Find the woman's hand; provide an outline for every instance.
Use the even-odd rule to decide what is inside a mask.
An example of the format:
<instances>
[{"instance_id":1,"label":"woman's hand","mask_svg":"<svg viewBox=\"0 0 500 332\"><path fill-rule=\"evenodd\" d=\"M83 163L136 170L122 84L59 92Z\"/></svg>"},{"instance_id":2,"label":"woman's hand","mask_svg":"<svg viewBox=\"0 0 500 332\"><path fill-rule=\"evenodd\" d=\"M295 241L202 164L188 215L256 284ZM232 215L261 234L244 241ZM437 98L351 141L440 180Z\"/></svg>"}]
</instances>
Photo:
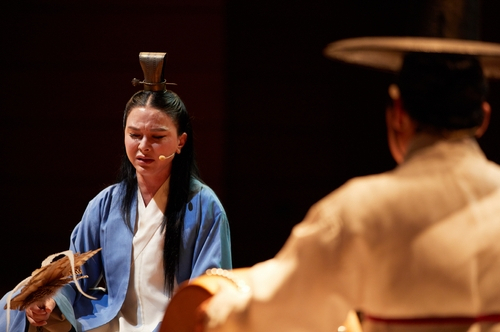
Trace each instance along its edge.
<instances>
[{"instance_id":1,"label":"woman's hand","mask_svg":"<svg viewBox=\"0 0 500 332\"><path fill-rule=\"evenodd\" d=\"M43 300L35 302L31 305L25 310L27 318L30 323L35 326L42 326L46 325L49 318L52 312L56 306L54 299L50 297Z\"/></svg>"}]
</instances>

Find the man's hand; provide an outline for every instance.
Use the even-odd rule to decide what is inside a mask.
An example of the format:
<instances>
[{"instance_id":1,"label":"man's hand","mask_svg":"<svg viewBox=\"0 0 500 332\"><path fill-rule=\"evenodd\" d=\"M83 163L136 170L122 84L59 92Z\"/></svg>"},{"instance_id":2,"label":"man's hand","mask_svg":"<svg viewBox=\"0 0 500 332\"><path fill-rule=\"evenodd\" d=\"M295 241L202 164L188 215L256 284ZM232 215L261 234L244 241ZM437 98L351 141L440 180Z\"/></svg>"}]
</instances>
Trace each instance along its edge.
<instances>
[{"instance_id":1,"label":"man's hand","mask_svg":"<svg viewBox=\"0 0 500 332\"><path fill-rule=\"evenodd\" d=\"M208 306L210 299L208 299L201 303L196 312L195 327L194 332L203 332L205 331L205 327L208 320L208 315L207 317L206 309Z\"/></svg>"}]
</instances>

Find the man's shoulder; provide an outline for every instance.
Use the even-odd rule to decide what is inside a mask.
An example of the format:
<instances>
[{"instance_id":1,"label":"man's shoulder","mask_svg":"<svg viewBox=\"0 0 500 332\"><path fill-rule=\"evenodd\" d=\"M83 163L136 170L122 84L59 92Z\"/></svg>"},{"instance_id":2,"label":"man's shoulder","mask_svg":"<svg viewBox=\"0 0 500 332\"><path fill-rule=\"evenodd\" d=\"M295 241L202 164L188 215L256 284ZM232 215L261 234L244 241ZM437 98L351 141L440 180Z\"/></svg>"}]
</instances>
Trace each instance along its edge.
<instances>
[{"instance_id":1,"label":"man's shoulder","mask_svg":"<svg viewBox=\"0 0 500 332\"><path fill-rule=\"evenodd\" d=\"M394 174L395 170L385 172L371 175L355 177L350 179L344 184L332 192L324 198L325 200L338 199L337 197L346 197L349 199L356 197L363 197L367 195L373 195L373 193L381 191L395 184L396 180Z\"/></svg>"},{"instance_id":2,"label":"man's shoulder","mask_svg":"<svg viewBox=\"0 0 500 332\"><path fill-rule=\"evenodd\" d=\"M379 202L383 200L385 196L395 195L394 189L397 185L393 170L382 173L371 175L356 177L349 180L344 184L317 202L313 207L314 210L330 213L339 213L348 209L368 209L370 205L377 204L373 202Z\"/></svg>"}]
</instances>

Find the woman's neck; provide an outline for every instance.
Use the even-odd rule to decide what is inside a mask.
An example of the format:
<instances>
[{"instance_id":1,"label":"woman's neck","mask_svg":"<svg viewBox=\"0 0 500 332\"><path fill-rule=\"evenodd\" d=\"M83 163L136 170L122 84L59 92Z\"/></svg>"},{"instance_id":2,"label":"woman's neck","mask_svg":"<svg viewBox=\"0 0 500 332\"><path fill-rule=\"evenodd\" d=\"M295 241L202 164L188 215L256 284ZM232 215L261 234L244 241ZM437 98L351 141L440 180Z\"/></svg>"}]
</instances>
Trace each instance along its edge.
<instances>
[{"instance_id":1,"label":"woman's neck","mask_svg":"<svg viewBox=\"0 0 500 332\"><path fill-rule=\"evenodd\" d=\"M164 182L168 179L169 175L165 176L147 177L142 176L139 174L137 174L138 187L141 193L145 205L146 207L154 197L159 188L163 185Z\"/></svg>"}]
</instances>

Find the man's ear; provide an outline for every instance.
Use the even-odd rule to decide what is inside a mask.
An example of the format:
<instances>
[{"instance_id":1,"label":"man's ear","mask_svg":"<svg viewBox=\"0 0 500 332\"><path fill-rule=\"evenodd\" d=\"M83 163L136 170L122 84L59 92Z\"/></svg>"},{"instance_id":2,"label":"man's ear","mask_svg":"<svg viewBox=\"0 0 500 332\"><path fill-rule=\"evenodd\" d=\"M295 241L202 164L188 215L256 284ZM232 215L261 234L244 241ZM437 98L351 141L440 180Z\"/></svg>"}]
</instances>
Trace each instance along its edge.
<instances>
[{"instance_id":1,"label":"man's ear","mask_svg":"<svg viewBox=\"0 0 500 332\"><path fill-rule=\"evenodd\" d=\"M478 128L475 133L475 138L480 138L486 131L489 125L491 116L491 107L489 103L487 102L483 102L482 106L483 114L483 119L482 124Z\"/></svg>"},{"instance_id":2,"label":"man's ear","mask_svg":"<svg viewBox=\"0 0 500 332\"><path fill-rule=\"evenodd\" d=\"M388 143L390 151L395 161L399 164L403 162L410 143L415 134L416 128L415 123L404 108L397 86L391 85L389 88L389 94L392 100L392 106L386 110L386 120L388 139Z\"/></svg>"},{"instance_id":3,"label":"man's ear","mask_svg":"<svg viewBox=\"0 0 500 332\"><path fill-rule=\"evenodd\" d=\"M398 99L397 100L393 100L393 105L391 109L388 111L390 112L389 117L389 121L388 125L390 125L394 131L399 132L400 132L404 129L405 123L405 118L406 112L403 110L401 101L402 100Z\"/></svg>"},{"instance_id":4,"label":"man's ear","mask_svg":"<svg viewBox=\"0 0 500 332\"><path fill-rule=\"evenodd\" d=\"M386 117L387 125L391 127L393 131L400 132L408 130L408 128L413 126L413 122L409 116L406 110L404 109L400 94L399 89L396 84L392 84L389 88L389 94L391 98L392 102L392 106L387 111Z\"/></svg>"},{"instance_id":5,"label":"man's ear","mask_svg":"<svg viewBox=\"0 0 500 332\"><path fill-rule=\"evenodd\" d=\"M393 107L388 107L386 111L386 116L387 136L389 149L392 156L395 161L399 164L404 161L404 156L405 152L402 148L400 142L400 127L396 109Z\"/></svg>"}]
</instances>

